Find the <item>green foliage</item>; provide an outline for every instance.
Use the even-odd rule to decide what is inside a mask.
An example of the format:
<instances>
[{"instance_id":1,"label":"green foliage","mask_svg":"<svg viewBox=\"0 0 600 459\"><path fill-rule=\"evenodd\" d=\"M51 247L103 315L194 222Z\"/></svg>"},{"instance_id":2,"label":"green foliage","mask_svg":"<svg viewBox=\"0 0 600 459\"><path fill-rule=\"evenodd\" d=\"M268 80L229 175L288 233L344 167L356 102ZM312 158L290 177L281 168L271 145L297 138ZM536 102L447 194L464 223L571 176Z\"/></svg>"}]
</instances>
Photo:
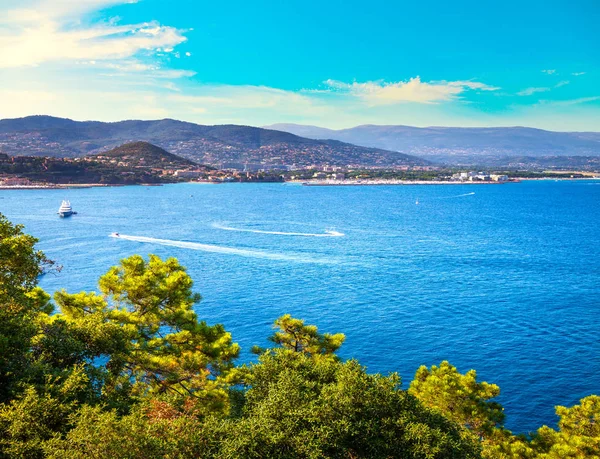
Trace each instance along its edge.
<instances>
[{"instance_id":1,"label":"green foliage","mask_svg":"<svg viewBox=\"0 0 600 459\"><path fill-rule=\"evenodd\" d=\"M323 334L319 333L317 327L313 325L305 325L303 320L294 318L287 314L275 320L273 328L279 329L273 335L269 337L269 340L285 349L307 354L314 357L323 356L335 357L334 354L344 342L345 337L342 333L334 334L325 333ZM264 349L254 346L253 351L258 354L264 352Z\"/></svg>"},{"instance_id":2,"label":"green foliage","mask_svg":"<svg viewBox=\"0 0 600 459\"><path fill-rule=\"evenodd\" d=\"M532 436L530 440L522 436L508 436L501 441L486 448L486 457L492 459L575 459L600 458L600 396L593 395L582 399L579 404L570 408L560 406L556 406L556 413L559 417L558 430L543 426Z\"/></svg>"},{"instance_id":3,"label":"green foliage","mask_svg":"<svg viewBox=\"0 0 600 459\"><path fill-rule=\"evenodd\" d=\"M31 385L20 395L4 406L0 406L0 457L29 458L44 458L43 449L45 442L62 433L66 433L70 429L69 417L88 399L90 390L88 377L82 367L74 367L71 372L63 377L54 377L48 374L44 386L40 391Z\"/></svg>"},{"instance_id":4,"label":"green foliage","mask_svg":"<svg viewBox=\"0 0 600 459\"><path fill-rule=\"evenodd\" d=\"M120 265L112 268L99 281L102 296L91 293L68 294L64 292L57 293L55 299L63 313L57 317L68 322L85 339L87 357L104 357L107 361L105 366L111 377L112 387L131 386L136 395L169 392L203 398L214 407L226 409L228 374L239 351L239 347L231 341L231 335L220 325L210 326L198 320L192 306L201 298L192 291L192 280L174 258L164 261L152 254L147 261L138 255L122 260Z\"/></svg>"},{"instance_id":5,"label":"green foliage","mask_svg":"<svg viewBox=\"0 0 600 459\"><path fill-rule=\"evenodd\" d=\"M52 263L41 252L35 249L37 239L23 232L23 225L13 225L0 213L0 299L4 302L8 300L16 300L23 301L26 294L32 291L37 284L38 276L44 272L44 268Z\"/></svg>"},{"instance_id":6,"label":"green foliage","mask_svg":"<svg viewBox=\"0 0 600 459\"><path fill-rule=\"evenodd\" d=\"M49 314L53 309L49 304L49 296L36 286L39 275L52 265L42 252L35 249L36 239L24 233L22 225L13 225L0 213L0 403L10 399L15 394L16 386L26 376L28 369L27 357L33 337L36 333L36 322L39 316Z\"/></svg>"},{"instance_id":7,"label":"green foliage","mask_svg":"<svg viewBox=\"0 0 600 459\"><path fill-rule=\"evenodd\" d=\"M408 457L414 458L479 457L477 445L469 439L462 438L458 426L436 413L423 407L414 397L399 389L400 380L397 375L388 376L370 375L355 360L344 363L331 359L315 359L307 354L286 349L278 349L261 355L259 363L251 368L250 388L247 393L242 417L235 425L236 435L227 442L222 457L291 457L359 457L363 458Z\"/></svg>"},{"instance_id":8,"label":"green foliage","mask_svg":"<svg viewBox=\"0 0 600 459\"><path fill-rule=\"evenodd\" d=\"M409 392L429 407L438 411L457 423L466 427L480 437L487 437L493 433L493 429L503 422L504 418L503 407L499 404L489 400L499 395L500 390L497 385L484 382L477 382L477 376L475 370L470 370L464 375L458 372L456 368L444 360L439 367L434 365L429 369L422 365L417 371L415 377L410 386Z\"/></svg>"},{"instance_id":9,"label":"green foliage","mask_svg":"<svg viewBox=\"0 0 600 459\"><path fill-rule=\"evenodd\" d=\"M462 437L460 428L439 414L425 408L413 397L399 389L400 380L397 375L386 377L370 375L355 361L342 363L329 359L315 359L305 354L282 349L261 355L259 363L251 367L252 382L247 392L246 403L239 416L224 418L212 416L200 418L189 409L174 410L171 404L155 399L135 410L131 415L120 417L114 412L105 413L98 409L82 409L77 416L74 427L63 440L57 438L45 444L50 457L97 458L126 457L132 458L187 457L220 458L427 458L480 458L478 445L471 439Z\"/></svg>"}]
</instances>

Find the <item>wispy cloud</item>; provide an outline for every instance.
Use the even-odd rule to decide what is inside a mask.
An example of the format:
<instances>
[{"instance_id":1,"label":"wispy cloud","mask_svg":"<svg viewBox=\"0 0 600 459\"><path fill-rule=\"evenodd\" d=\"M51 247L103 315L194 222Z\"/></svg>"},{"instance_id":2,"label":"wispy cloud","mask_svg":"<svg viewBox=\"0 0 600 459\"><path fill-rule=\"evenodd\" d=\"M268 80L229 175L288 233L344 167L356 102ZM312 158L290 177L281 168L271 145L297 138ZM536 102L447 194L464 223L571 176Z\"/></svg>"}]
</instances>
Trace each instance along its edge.
<instances>
[{"instance_id":1,"label":"wispy cloud","mask_svg":"<svg viewBox=\"0 0 600 459\"><path fill-rule=\"evenodd\" d=\"M530 87L516 93L519 96L529 96L535 94L535 93L546 92L551 90L551 88L547 87Z\"/></svg>"},{"instance_id":2,"label":"wispy cloud","mask_svg":"<svg viewBox=\"0 0 600 459\"><path fill-rule=\"evenodd\" d=\"M553 89L559 88L563 86L567 85L571 82L567 80L563 80L551 87L530 87L516 93L519 96L529 96L538 93L551 91Z\"/></svg>"},{"instance_id":3,"label":"wispy cloud","mask_svg":"<svg viewBox=\"0 0 600 459\"><path fill-rule=\"evenodd\" d=\"M126 0L88 0L84 1L66 0L42 0L31 3L25 7L8 10L0 19L0 68L35 66L50 62L65 62L81 60L110 60L130 58L140 53L151 55L158 52L172 49L185 41L184 31L154 22L121 25L114 21L85 24L80 15L85 15L87 12L119 4L133 2Z\"/></svg>"},{"instance_id":4,"label":"wispy cloud","mask_svg":"<svg viewBox=\"0 0 600 459\"><path fill-rule=\"evenodd\" d=\"M397 104L407 102L430 104L454 100L467 90L494 91L501 88L474 81L440 81L424 82L417 76L406 81L392 82L375 81L347 83L329 79L324 82L330 91L355 96L372 106Z\"/></svg>"},{"instance_id":5,"label":"wispy cloud","mask_svg":"<svg viewBox=\"0 0 600 459\"><path fill-rule=\"evenodd\" d=\"M547 74L550 75L551 75L556 73L556 69L544 69L546 70L542 70L542 72Z\"/></svg>"},{"instance_id":6,"label":"wispy cloud","mask_svg":"<svg viewBox=\"0 0 600 459\"><path fill-rule=\"evenodd\" d=\"M108 69L114 71L110 76L121 75L128 75L134 73L144 73L150 77L165 79L177 79L196 75L195 71L180 69L164 69L155 64L146 64L138 61L132 60L131 61L107 62L106 63L93 61L84 64L89 65L102 69Z\"/></svg>"},{"instance_id":7,"label":"wispy cloud","mask_svg":"<svg viewBox=\"0 0 600 459\"><path fill-rule=\"evenodd\" d=\"M557 106L569 106L583 104L598 101L600 101L600 96L593 96L591 97L584 97L575 99L561 100L540 100L540 104L552 105Z\"/></svg>"},{"instance_id":8,"label":"wispy cloud","mask_svg":"<svg viewBox=\"0 0 600 459\"><path fill-rule=\"evenodd\" d=\"M570 75L576 76L580 76L586 74L586 72L574 72Z\"/></svg>"}]
</instances>

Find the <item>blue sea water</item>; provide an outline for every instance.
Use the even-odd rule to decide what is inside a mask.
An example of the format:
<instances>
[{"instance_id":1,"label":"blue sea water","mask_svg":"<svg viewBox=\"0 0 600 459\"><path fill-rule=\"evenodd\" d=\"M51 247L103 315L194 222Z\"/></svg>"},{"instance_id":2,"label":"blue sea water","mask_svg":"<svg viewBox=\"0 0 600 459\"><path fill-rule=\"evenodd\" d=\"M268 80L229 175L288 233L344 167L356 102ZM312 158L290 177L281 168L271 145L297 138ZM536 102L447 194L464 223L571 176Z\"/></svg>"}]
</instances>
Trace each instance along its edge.
<instances>
[{"instance_id":1,"label":"blue sea water","mask_svg":"<svg viewBox=\"0 0 600 459\"><path fill-rule=\"evenodd\" d=\"M544 424L555 425L554 405L574 405L580 398L600 391L600 180L566 182L542 181L500 185L332 187L309 187L287 184L182 184L157 187L94 188L74 190L0 190L0 211L40 240L39 247L65 268L59 274L43 276L41 286L52 292L63 287L72 292L95 289L98 277L124 257L138 253L177 257L187 268L204 300L197 307L198 315L210 323L223 323L243 349L240 361L252 360L249 350L253 344L266 345L272 322L286 312L319 326L321 331L345 333L347 338L340 352L343 358L357 358L372 372L400 372L406 388L419 366L437 364L446 358L463 372L475 368L480 379L499 384L502 391L499 401L505 406L507 427L517 432L531 431ZM62 220L55 214L62 198L70 199L78 215ZM129 239L108 237L116 231Z\"/></svg>"}]
</instances>

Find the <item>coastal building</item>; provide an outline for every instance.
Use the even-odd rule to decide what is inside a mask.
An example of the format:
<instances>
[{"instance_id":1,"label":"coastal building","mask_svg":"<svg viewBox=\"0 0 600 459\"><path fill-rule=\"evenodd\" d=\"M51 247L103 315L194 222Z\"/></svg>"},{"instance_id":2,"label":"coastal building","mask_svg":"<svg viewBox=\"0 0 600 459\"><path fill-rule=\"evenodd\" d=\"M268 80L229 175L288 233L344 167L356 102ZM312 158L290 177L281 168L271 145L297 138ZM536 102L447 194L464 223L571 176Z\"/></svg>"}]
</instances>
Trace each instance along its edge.
<instances>
[{"instance_id":1,"label":"coastal building","mask_svg":"<svg viewBox=\"0 0 600 459\"><path fill-rule=\"evenodd\" d=\"M491 180L491 176L488 174L481 172L482 173L478 173L469 177L469 181L489 181Z\"/></svg>"},{"instance_id":2,"label":"coastal building","mask_svg":"<svg viewBox=\"0 0 600 459\"><path fill-rule=\"evenodd\" d=\"M479 171L470 171L468 172L464 172L454 173L451 177L452 180L457 181L469 181L473 182L482 181L491 181L502 182L510 180L507 175L499 174L491 174L487 172Z\"/></svg>"}]
</instances>

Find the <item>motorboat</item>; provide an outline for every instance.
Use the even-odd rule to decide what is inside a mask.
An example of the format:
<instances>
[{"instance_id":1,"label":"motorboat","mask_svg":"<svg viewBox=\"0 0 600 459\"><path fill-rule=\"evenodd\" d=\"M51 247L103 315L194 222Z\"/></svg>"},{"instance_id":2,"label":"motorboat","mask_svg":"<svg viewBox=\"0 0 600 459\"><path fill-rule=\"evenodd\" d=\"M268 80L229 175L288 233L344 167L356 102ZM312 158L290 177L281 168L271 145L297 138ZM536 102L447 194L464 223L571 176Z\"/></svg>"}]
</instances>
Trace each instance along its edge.
<instances>
[{"instance_id":1,"label":"motorboat","mask_svg":"<svg viewBox=\"0 0 600 459\"><path fill-rule=\"evenodd\" d=\"M59 206L58 215L63 218L71 216L72 215L77 213L72 210L72 207L69 200L63 200L60 207Z\"/></svg>"}]
</instances>

